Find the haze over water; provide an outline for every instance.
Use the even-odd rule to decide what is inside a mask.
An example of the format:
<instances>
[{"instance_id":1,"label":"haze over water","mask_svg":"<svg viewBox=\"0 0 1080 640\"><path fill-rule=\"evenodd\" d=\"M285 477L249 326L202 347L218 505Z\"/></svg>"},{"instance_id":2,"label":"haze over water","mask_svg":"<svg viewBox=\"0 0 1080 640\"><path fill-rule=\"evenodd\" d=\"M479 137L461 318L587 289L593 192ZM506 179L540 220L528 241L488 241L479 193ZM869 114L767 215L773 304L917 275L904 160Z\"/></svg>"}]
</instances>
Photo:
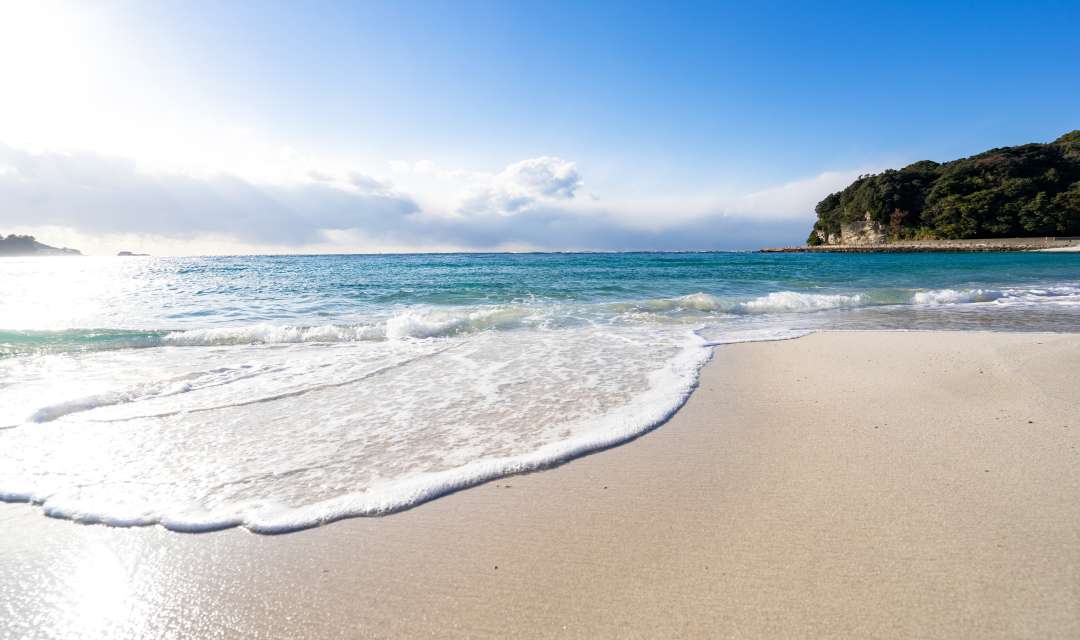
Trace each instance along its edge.
<instances>
[{"instance_id":1,"label":"haze over water","mask_svg":"<svg viewBox=\"0 0 1080 640\"><path fill-rule=\"evenodd\" d=\"M659 424L681 406L715 343L797 337L815 329L958 329L1076 331L1080 326L1080 258L1075 254L1008 254L774 255L739 253L499 254L0 260L0 498L41 503L50 515L121 525L158 523L187 531L242 526L261 532L289 531L346 516L384 514L500 475L542 467L630 439Z\"/></svg>"}]
</instances>

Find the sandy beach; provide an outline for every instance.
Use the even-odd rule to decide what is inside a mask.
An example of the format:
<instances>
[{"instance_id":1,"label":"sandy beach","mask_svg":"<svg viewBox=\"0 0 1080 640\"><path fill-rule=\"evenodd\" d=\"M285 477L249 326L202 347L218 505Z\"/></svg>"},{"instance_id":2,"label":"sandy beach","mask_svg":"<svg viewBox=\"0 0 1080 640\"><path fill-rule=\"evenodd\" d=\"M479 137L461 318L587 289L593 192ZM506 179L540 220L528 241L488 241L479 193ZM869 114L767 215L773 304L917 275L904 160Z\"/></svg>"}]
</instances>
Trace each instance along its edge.
<instances>
[{"instance_id":1,"label":"sandy beach","mask_svg":"<svg viewBox=\"0 0 1080 640\"><path fill-rule=\"evenodd\" d=\"M699 388L673 420L633 442L532 475L504 478L389 517L348 520L290 535L258 536L239 529L191 536L153 528L118 529L50 519L26 504L0 504L0 638L675 637L784 638L1076 638L1080 630L1080 335L1052 334L859 332L815 334L798 340L721 346L702 372Z\"/></svg>"}]
</instances>

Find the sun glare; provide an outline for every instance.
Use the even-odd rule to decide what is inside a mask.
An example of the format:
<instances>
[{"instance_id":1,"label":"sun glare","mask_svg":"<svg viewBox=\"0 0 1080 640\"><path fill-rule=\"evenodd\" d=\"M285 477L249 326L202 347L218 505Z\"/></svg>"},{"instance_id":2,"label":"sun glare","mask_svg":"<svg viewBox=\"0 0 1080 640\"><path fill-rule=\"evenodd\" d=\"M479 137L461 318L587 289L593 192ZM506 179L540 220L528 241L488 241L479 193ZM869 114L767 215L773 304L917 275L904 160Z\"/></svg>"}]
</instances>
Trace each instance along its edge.
<instances>
[{"instance_id":1,"label":"sun glare","mask_svg":"<svg viewBox=\"0 0 1080 640\"><path fill-rule=\"evenodd\" d=\"M89 83L86 43L82 41L81 25L77 16L55 4L17 3L0 3L0 64L7 82L13 82L21 89L37 90L77 83Z\"/></svg>"},{"instance_id":2,"label":"sun glare","mask_svg":"<svg viewBox=\"0 0 1080 640\"><path fill-rule=\"evenodd\" d=\"M89 39L88 16L84 11L60 3L7 2L0 4L0 76L3 80L5 97L0 103L0 132L6 142L22 143L31 148L44 143L51 147L64 135L75 132L93 118L95 110L94 85L101 78L95 74L95 66L102 43Z\"/></svg>"}]
</instances>

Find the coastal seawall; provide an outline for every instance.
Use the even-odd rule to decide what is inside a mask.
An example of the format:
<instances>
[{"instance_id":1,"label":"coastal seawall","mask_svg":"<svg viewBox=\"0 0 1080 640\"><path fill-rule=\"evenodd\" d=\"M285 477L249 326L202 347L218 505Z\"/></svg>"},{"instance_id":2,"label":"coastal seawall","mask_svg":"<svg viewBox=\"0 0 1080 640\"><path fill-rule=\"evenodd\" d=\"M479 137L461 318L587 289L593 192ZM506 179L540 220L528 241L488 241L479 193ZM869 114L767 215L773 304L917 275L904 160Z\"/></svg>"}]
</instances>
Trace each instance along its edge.
<instances>
[{"instance_id":1,"label":"coastal seawall","mask_svg":"<svg viewBox=\"0 0 1080 640\"><path fill-rule=\"evenodd\" d=\"M1009 238L954 240L933 240L890 242L859 244L829 244L814 246L799 246L767 248L759 250L764 253L907 253L930 252L1008 252L1058 250L1080 250L1080 237L1039 237L1035 238Z\"/></svg>"}]
</instances>

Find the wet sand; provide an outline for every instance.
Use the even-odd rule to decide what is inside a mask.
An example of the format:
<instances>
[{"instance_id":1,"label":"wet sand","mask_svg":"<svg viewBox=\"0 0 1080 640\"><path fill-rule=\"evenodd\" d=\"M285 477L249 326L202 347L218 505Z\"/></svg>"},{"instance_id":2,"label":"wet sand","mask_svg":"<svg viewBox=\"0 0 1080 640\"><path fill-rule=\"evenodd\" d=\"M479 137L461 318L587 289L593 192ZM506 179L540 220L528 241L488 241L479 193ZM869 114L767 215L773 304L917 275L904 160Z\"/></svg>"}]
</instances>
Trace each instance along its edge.
<instances>
[{"instance_id":1,"label":"wet sand","mask_svg":"<svg viewBox=\"0 0 1080 640\"><path fill-rule=\"evenodd\" d=\"M699 390L671 421L640 439L547 471L495 481L385 518L355 519L284 536L257 536L238 529L194 536L154 528L114 529L49 519L29 505L0 504L0 638L199 638L504 637L803 637L1080 638L1080 334L820 333L794 341L721 346L703 371Z\"/></svg>"}]
</instances>

